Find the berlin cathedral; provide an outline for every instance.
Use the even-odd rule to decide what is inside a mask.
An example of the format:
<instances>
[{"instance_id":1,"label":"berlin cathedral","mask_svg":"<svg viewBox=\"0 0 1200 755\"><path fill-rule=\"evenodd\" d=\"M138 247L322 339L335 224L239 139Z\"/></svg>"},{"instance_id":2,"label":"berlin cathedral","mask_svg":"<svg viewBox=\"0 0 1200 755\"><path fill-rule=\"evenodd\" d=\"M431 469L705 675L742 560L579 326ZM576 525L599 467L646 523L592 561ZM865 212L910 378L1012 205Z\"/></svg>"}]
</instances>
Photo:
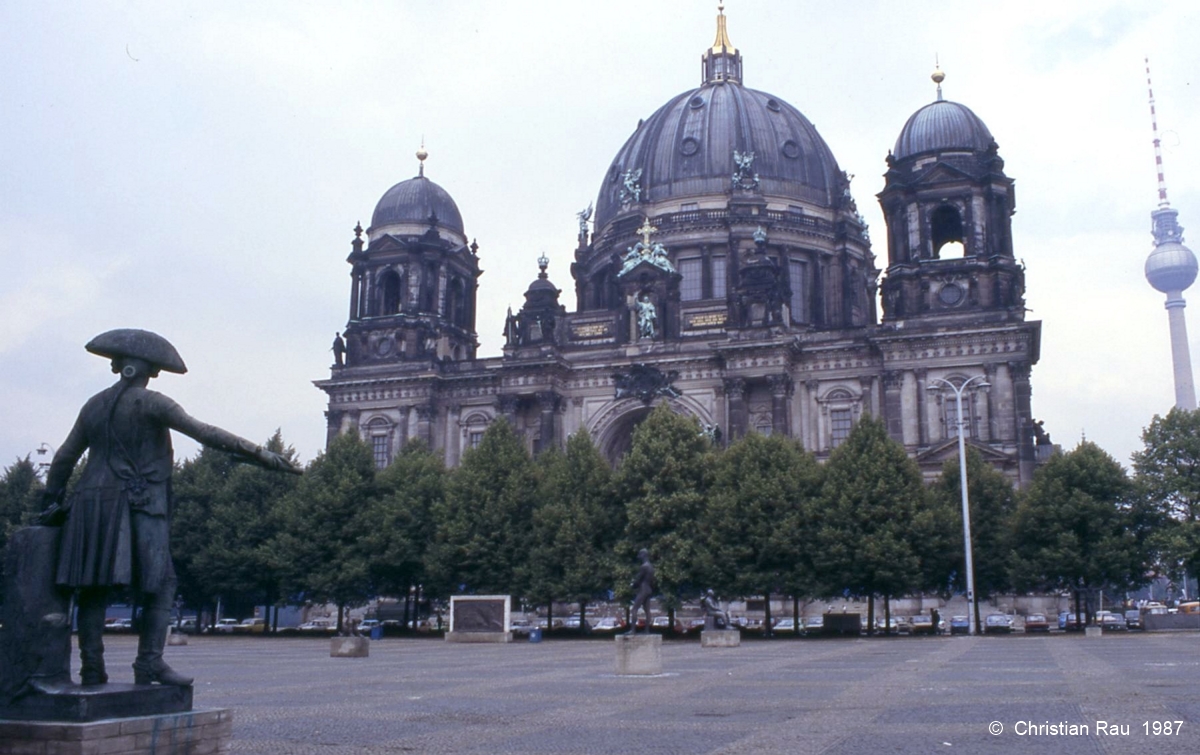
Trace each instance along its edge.
<instances>
[{"instance_id":1,"label":"berlin cathedral","mask_svg":"<svg viewBox=\"0 0 1200 755\"><path fill-rule=\"evenodd\" d=\"M455 466L495 419L505 417L536 454L585 429L613 464L630 448L632 429L662 402L697 421L723 444L751 432L788 435L824 460L863 414L876 415L932 479L957 452L958 435L1017 484L1027 484L1049 441L1031 415L1031 368L1039 359L1040 322L1026 320L1024 269L1014 256L1010 223L1015 209L1014 189L989 128L967 106L943 99L937 71L938 97L908 117L886 159L885 184L878 196L886 221L887 266L881 272L846 176L813 124L787 101L744 85L742 55L730 42L722 13L713 45L703 53L701 85L673 97L638 125L602 176L594 207L581 213L573 265L576 310L568 311L542 260L519 311L507 314L502 356L477 355L476 293L481 266L451 194L424 175L424 151L419 174L388 189L374 209L369 229L356 228L351 246L349 318L337 340L331 376L315 384L328 395L328 437L357 429L383 467L409 440L422 439Z\"/></svg>"}]
</instances>

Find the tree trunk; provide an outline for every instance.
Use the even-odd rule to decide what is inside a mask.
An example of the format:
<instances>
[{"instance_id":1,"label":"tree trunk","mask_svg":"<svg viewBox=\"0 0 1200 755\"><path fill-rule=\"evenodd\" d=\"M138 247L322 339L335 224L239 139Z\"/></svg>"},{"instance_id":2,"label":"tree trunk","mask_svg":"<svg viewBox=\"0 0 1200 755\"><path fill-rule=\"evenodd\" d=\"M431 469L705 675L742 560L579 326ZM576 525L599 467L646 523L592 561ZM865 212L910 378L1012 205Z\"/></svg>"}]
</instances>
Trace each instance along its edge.
<instances>
[{"instance_id":1,"label":"tree trunk","mask_svg":"<svg viewBox=\"0 0 1200 755\"><path fill-rule=\"evenodd\" d=\"M338 603L337 610L337 614L336 631L339 636L343 634L343 619L344 603Z\"/></svg>"},{"instance_id":2,"label":"tree trunk","mask_svg":"<svg viewBox=\"0 0 1200 755\"><path fill-rule=\"evenodd\" d=\"M885 636L889 635L891 630L890 617L890 595L885 594L884 599Z\"/></svg>"},{"instance_id":3,"label":"tree trunk","mask_svg":"<svg viewBox=\"0 0 1200 755\"><path fill-rule=\"evenodd\" d=\"M673 606L669 607L667 612L668 620L668 625L666 629L666 634L674 637L675 631L675 610Z\"/></svg>"},{"instance_id":4,"label":"tree trunk","mask_svg":"<svg viewBox=\"0 0 1200 755\"><path fill-rule=\"evenodd\" d=\"M579 635L585 635L587 626L586 619L586 600L582 600L579 602L580 606L580 620Z\"/></svg>"},{"instance_id":5,"label":"tree trunk","mask_svg":"<svg viewBox=\"0 0 1200 755\"><path fill-rule=\"evenodd\" d=\"M1081 604L1081 591L1077 588L1075 591L1075 613L1076 629L1078 630L1082 628Z\"/></svg>"},{"instance_id":6,"label":"tree trunk","mask_svg":"<svg viewBox=\"0 0 1200 755\"><path fill-rule=\"evenodd\" d=\"M766 592L764 595L764 628L763 633L766 638L772 636L772 623L770 597L770 593Z\"/></svg>"},{"instance_id":7,"label":"tree trunk","mask_svg":"<svg viewBox=\"0 0 1200 755\"><path fill-rule=\"evenodd\" d=\"M416 630L419 618L421 595L421 586L418 582L413 588L414 593L413 614L411 628L406 624L406 629Z\"/></svg>"},{"instance_id":8,"label":"tree trunk","mask_svg":"<svg viewBox=\"0 0 1200 755\"><path fill-rule=\"evenodd\" d=\"M553 629L553 600L549 600L547 603L547 614L546 635L549 636Z\"/></svg>"},{"instance_id":9,"label":"tree trunk","mask_svg":"<svg viewBox=\"0 0 1200 755\"><path fill-rule=\"evenodd\" d=\"M793 601L794 635L798 637L801 632L801 620L799 612L799 599L798 594L792 594Z\"/></svg>"},{"instance_id":10,"label":"tree trunk","mask_svg":"<svg viewBox=\"0 0 1200 755\"><path fill-rule=\"evenodd\" d=\"M873 594L868 597L867 631L868 636L874 636L874 596Z\"/></svg>"},{"instance_id":11,"label":"tree trunk","mask_svg":"<svg viewBox=\"0 0 1200 755\"><path fill-rule=\"evenodd\" d=\"M411 585L406 585L402 617L402 626L407 629L409 627L410 615L410 598L412 587Z\"/></svg>"}]
</instances>

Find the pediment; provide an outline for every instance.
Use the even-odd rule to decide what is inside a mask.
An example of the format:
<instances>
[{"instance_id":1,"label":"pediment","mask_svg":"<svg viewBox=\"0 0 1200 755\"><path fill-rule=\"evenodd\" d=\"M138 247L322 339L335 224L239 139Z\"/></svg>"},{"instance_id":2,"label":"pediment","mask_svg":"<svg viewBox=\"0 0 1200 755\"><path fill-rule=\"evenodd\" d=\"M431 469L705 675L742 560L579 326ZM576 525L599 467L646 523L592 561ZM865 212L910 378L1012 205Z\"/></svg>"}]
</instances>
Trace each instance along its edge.
<instances>
[{"instance_id":1,"label":"pediment","mask_svg":"<svg viewBox=\"0 0 1200 755\"><path fill-rule=\"evenodd\" d=\"M958 459L958 440L954 438L916 454L916 461L922 466L935 465L939 466L949 459ZM1012 457L987 445L978 443L968 439L965 443L967 447L976 451L982 458L986 462L993 465L1006 465L1012 463Z\"/></svg>"}]
</instances>

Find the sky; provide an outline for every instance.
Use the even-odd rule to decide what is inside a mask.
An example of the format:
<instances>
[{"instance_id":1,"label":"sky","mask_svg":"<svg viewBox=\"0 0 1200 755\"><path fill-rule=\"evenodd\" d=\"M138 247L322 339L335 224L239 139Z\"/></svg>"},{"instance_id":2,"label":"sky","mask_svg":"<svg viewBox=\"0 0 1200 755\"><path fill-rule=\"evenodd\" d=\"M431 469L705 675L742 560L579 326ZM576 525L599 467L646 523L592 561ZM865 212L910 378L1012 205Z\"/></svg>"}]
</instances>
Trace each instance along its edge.
<instances>
[{"instance_id":1,"label":"sky","mask_svg":"<svg viewBox=\"0 0 1200 755\"><path fill-rule=\"evenodd\" d=\"M569 268L578 229L575 213L594 201L606 168L640 120L701 81L700 56L715 37L716 4L689 0L565 2L443 0L384 2L9 2L0 3L0 426L0 466L61 444L85 399L114 381L107 361L84 352L84 343L109 328L132 327L160 332L177 347L190 369L185 376L165 374L152 384L199 418L261 443L278 430L306 463L324 448L326 396L310 382L329 377L331 339L347 322L350 282L347 258L356 221L368 226L374 205L389 187L417 174L416 150L425 142L427 175L454 196L482 263L477 322L481 356L500 355L505 308L518 308L542 253L569 309L575 309ZM886 267L885 225L877 202L888 152L910 114L936 97L929 75L939 61L945 97L969 106L990 127L1016 186L1015 253L1026 264L1028 317L1042 321L1041 360L1032 370L1033 414L1065 449L1086 437L1127 465L1145 426L1174 403L1165 299L1144 280L1156 183L1144 58L1150 56L1169 197L1186 231L1200 223L1200 103L1191 81L1200 71L1200 7L1188 2L848 2L728 0L729 38L743 53L745 85L785 99L812 120L844 170L854 175L852 193L871 228L879 267ZM1200 295L1189 310L1192 355L1200 357ZM177 437L177 456L194 456L196 444Z\"/></svg>"}]
</instances>

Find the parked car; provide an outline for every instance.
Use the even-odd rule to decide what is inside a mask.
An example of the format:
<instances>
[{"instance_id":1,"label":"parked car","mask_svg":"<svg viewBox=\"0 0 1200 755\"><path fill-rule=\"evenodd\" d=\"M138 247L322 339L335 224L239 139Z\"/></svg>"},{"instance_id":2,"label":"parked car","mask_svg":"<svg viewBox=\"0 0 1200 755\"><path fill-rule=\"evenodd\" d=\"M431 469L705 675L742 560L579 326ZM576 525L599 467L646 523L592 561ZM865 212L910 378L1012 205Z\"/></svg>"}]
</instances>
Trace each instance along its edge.
<instances>
[{"instance_id":1,"label":"parked car","mask_svg":"<svg viewBox=\"0 0 1200 755\"><path fill-rule=\"evenodd\" d=\"M1011 633L1014 621L1012 617L1008 615L1000 613L993 613L984 618L984 634L1006 634Z\"/></svg>"},{"instance_id":2,"label":"parked car","mask_svg":"<svg viewBox=\"0 0 1200 755\"><path fill-rule=\"evenodd\" d=\"M1124 615L1126 620L1126 625L1128 630L1140 630L1145 629L1140 610L1127 610Z\"/></svg>"},{"instance_id":3,"label":"parked car","mask_svg":"<svg viewBox=\"0 0 1200 755\"><path fill-rule=\"evenodd\" d=\"M186 618L179 621L175 626L176 631L188 634L195 634L199 632L199 627L196 618Z\"/></svg>"},{"instance_id":4,"label":"parked car","mask_svg":"<svg viewBox=\"0 0 1200 755\"><path fill-rule=\"evenodd\" d=\"M363 619L358 625L358 630L361 635L369 635L373 629L382 626L381 622L375 619Z\"/></svg>"},{"instance_id":5,"label":"parked car","mask_svg":"<svg viewBox=\"0 0 1200 755\"><path fill-rule=\"evenodd\" d=\"M1127 631L1127 625L1125 617L1121 614L1113 613L1108 613L1101 617L1100 624L1102 630L1106 632L1113 631Z\"/></svg>"},{"instance_id":6,"label":"parked car","mask_svg":"<svg viewBox=\"0 0 1200 755\"><path fill-rule=\"evenodd\" d=\"M795 618L791 617L785 617L778 621L773 628L773 633L778 634L786 634L791 635L797 633L797 623Z\"/></svg>"},{"instance_id":7,"label":"parked car","mask_svg":"<svg viewBox=\"0 0 1200 755\"><path fill-rule=\"evenodd\" d=\"M934 635L936 631L933 623L932 616L922 615L916 615L910 618L910 635Z\"/></svg>"},{"instance_id":8,"label":"parked car","mask_svg":"<svg viewBox=\"0 0 1200 755\"><path fill-rule=\"evenodd\" d=\"M970 624L968 616L964 615L951 616L950 623L950 635L961 634L969 634Z\"/></svg>"},{"instance_id":9,"label":"parked car","mask_svg":"<svg viewBox=\"0 0 1200 755\"><path fill-rule=\"evenodd\" d=\"M823 616L817 616L813 617L809 617L804 623L803 633L807 636L814 636L822 634L824 630L824 620Z\"/></svg>"},{"instance_id":10,"label":"parked car","mask_svg":"<svg viewBox=\"0 0 1200 755\"><path fill-rule=\"evenodd\" d=\"M235 627L239 624L238 620L230 618L217 620L213 630L216 633L233 633Z\"/></svg>"},{"instance_id":11,"label":"parked car","mask_svg":"<svg viewBox=\"0 0 1200 755\"><path fill-rule=\"evenodd\" d=\"M601 633L614 634L625 629L624 622L614 617L606 617L598 620L591 630L595 633Z\"/></svg>"},{"instance_id":12,"label":"parked car","mask_svg":"<svg viewBox=\"0 0 1200 755\"><path fill-rule=\"evenodd\" d=\"M533 623L528 620L513 620L510 626L510 630L514 636L529 636L534 628Z\"/></svg>"},{"instance_id":13,"label":"parked car","mask_svg":"<svg viewBox=\"0 0 1200 755\"><path fill-rule=\"evenodd\" d=\"M1082 617L1080 620L1081 624L1077 626L1076 618L1076 614L1072 612L1064 612L1059 615L1058 622L1059 629L1065 631L1081 631L1086 622Z\"/></svg>"},{"instance_id":14,"label":"parked car","mask_svg":"<svg viewBox=\"0 0 1200 755\"><path fill-rule=\"evenodd\" d=\"M1050 627L1048 619L1044 614L1036 613L1032 613L1025 616L1024 629L1024 633L1043 632L1049 632Z\"/></svg>"},{"instance_id":15,"label":"parked car","mask_svg":"<svg viewBox=\"0 0 1200 755\"><path fill-rule=\"evenodd\" d=\"M298 629L299 632L307 634L333 634L336 630L336 625L331 619L315 619L300 625Z\"/></svg>"},{"instance_id":16,"label":"parked car","mask_svg":"<svg viewBox=\"0 0 1200 755\"><path fill-rule=\"evenodd\" d=\"M103 631L108 632L121 633L134 631L133 620L128 618L107 620Z\"/></svg>"},{"instance_id":17,"label":"parked car","mask_svg":"<svg viewBox=\"0 0 1200 755\"><path fill-rule=\"evenodd\" d=\"M267 628L267 621L263 618L248 618L233 627L232 632L240 634L260 634L265 632Z\"/></svg>"}]
</instances>

